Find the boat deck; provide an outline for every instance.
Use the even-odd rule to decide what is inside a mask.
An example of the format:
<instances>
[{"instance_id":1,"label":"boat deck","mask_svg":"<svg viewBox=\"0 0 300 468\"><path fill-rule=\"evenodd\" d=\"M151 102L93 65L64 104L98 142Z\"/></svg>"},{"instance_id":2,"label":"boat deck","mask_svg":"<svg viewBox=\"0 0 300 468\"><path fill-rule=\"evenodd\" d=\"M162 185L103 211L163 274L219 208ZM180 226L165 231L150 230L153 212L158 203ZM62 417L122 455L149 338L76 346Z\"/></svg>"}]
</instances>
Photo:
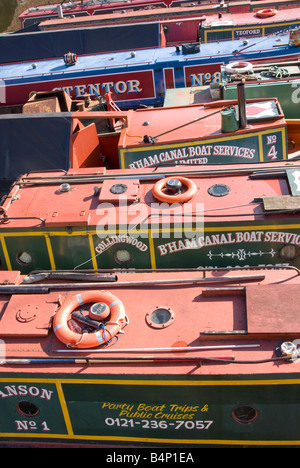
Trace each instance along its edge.
<instances>
[{"instance_id":1,"label":"boat deck","mask_svg":"<svg viewBox=\"0 0 300 468\"><path fill-rule=\"evenodd\" d=\"M29 373L98 374L109 376L131 374L153 376L167 375L179 377L183 375L211 377L221 375L271 374L280 376L292 372L299 372L299 360L287 363L286 359L278 359L277 346L281 341L292 341L300 337L300 324L298 319L296 300L300 279L298 270L257 270L206 271L145 273L134 273L116 272L117 281L93 283L86 274L86 281L81 283L50 279L31 284L22 283L23 277L17 272L1 273L0 306L2 313L0 321L0 335L5 345L5 357L9 361L0 365L0 374L19 372L21 368ZM87 290L96 291L101 289L110 292L124 304L128 323L110 343L96 349L70 349L55 336L52 325L53 314L58 310L58 303L63 305L66 299ZM1 293L3 288L21 284L18 293L12 296ZM91 304L85 304L79 309L86 317ZM13 359L30 359L23 366ZM75 362L59 360L64 359L79 359ZM22 294L21 287L28 290ZM53 363L45 360L54 359Z\"/></svg>"},{"instance_id":2,"label":"boat deck","mask_svg":"<svg viewBox=\"0 0 300 468\"><path fill-rule=\"evenodd\" d=\"M209 15L203 25L205 29L206 28L216 28L224 26L248 26L257 25L261 26L268 25L272 23L289 22L282 28L289 27L294 24L296 20L300 17L300 7L295 6L291 9L285 8L278 10L278 13L272 16L261 18L256 15L256 11L259 10L249 12L245 11L237 11L226 13L228 12L222 13L221 19L217 13Z\"/></svg>"},{"instance_id":3,"label":"boat deck","mask_svg":"<svg viewBox=\"0 0 300 468\"><path fill-rule=\"evenodd\" d=\"M194 180L198 188L196 194L185 205L186 209L192 211L199 207L205 207L204 212L199 212L200 219L204 216L205 222L209 223L211 214L215 223L220 222L227 225L240 219L250 222L257 220L263 224L271 220L293 220L293 212L283 212L277 207L269 214L264 205L264 199L277 198L281 200L292 193L294 201L298 203L297 190L293 191L292 176L289 171L299 174L299 163L282 161L265 164L235 164L231 166L208 165L198 166L164 166L151 168L120 170L108 170L101 168L71 169L65 174L61 172L30 173L19 178L4 203L0 218L1 234L13 233L15 229L23 231L40 230L71 226L81 229L85 227L113 225L122 219L122 192L112 193L110 188L122 180L126 181L128 192L123 196L127 213L126 221L133 228L138 222L145 229L157 222L167 227L176 220L176 213L182 213L182 205L174 202L169 216L165 219L160 205L152 192L155 182L167 176L183 176ZM211 196L209 188L217 177L218 184L228 185L229 190L225 197ZM59 188L65 181L72 189L66 192ZM141 213L139 217L133 208L138 200ZM93 196L96 181L100 184L99 191ZM101 203L108 204L107 211L98 208ZM151 216L157 217L154 222ZM227 207L226 214L223 207Z\"/></svg>"},{"instance_id":4,"label":"boat deck","mask_svg":"<svg viewBox=\"0 0 300 468\"><path fill-rule=\"evenodd\" d=\"M128 118L128 128L122 129L118 148L137 147L141 146L143 139L146 134L156 139L156 145L175 144L180 141L198 141L198 142L220 137L227 137L222 130L222 119L221 110L233 106L237 106L237 101L215 101L214 103L201 105L188 105L150 109L139 109L135 111L129 111ZM275 99L267 101L262 99L246 103L246 112L248 123L247 129L241 128L234 132L234 137L240 135L264 130L268 127L271 131L277 127L286 126L285 118L277 104Z\"/></svg>"},{"instance_id":5,"label":"boat deck","mask_svg":"<svg viewBox=\"0 0 300 468\"><path fill-rule=\"evenodd\" d=\"M300 9L299 5L290 6L290 8L286 5L278 10L278 13L272 17L260 18L256 17L256 11L260 9L269 8L268 2L255 2L253 10L249 12L249 2L235 6L226 4L222 7L220 4L195 6L192 8L176 7L166 10L167 9L144 10L131 12L125 11L121 14L104 14L93 16L88 18L84 17L56 19L49 20L39 23L40 30L47 30L60 28L79 27L83 27L109 23L121 23L158 20L163 22L170 21L178 16L181 18L199 18L199 21L204 21L204 25L209 25L218 21L220 25L230 25L226 22L229 21L234 25L242 25L254 23L267 24L274 22L287 21L293 21L300 17ZM220 12L222 16L220 19Z\"/></svg>"}]
</instances>

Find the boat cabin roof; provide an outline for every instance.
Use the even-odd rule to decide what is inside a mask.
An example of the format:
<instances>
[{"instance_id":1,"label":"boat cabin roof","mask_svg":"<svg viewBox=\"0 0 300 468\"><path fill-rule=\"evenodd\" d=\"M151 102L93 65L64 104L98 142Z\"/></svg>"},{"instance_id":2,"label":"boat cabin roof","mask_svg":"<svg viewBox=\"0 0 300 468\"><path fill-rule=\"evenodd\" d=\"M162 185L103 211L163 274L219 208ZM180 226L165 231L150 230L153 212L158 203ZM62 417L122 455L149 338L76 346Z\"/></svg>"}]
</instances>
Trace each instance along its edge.
<instances>
[{"instance_id":1,"label":"boat cabin roof","mask_svg":"<svg viewBox=\"0 0 300 468\"><path fill-rule=\"evenodd\" d=\"M168 176L182 176L194 181L197 187L197 191L194 197L184 204L186 209L190 210L206 222L236 222L240 218L249 222L250 220L293 219L298 208L300 190L297 182L300 172L299 163L284 163L235 165L231 167L209 166L188 167L178 166L149 169L107 170L103 168L76 169L70 170L65 174L61 172L31 173L19 178L1 207L0 222L0 231L7 232L22 229L39 230L75 227L80 229L110 223L119 223L123 212L129 225L139 223L144 229L153 222L153 216L162 225L176 219L182 211L182 204L170 205L167 220L161 209L161 205L153 194L154 183ZM226 196L215 196L211 190L217 184L228 188ZM127 187L125 199L122 191L112 189L123 185ZM137 221L137 207L141 211ZM99 206L108 207L99 211ZM206 208L199 211L198 206Z\"/></svg>"},{"instance_id":2,"label":"boat cabin roof","mask_svg":"<svg viewBox=\"0 0 300 468\"><path fill-rule=\"evenodd\" d=\"M300 273L296 270L236 270L225 271L176 271L156 273L117 272L115 280L92 281L96 274L86 274L86 281L68 280L68 272L55 272L61 279L49 279L46 272L45 280L38 280L39 275L34 273L26 277L17 271L0 272L0 336L5 342L5 358L12 361L0 366L0 373L20 372L17 358L30 359L22 368L25 373L48 373L111 375L117 374L160 375L197 375L278 374L297 372L300 360L278 359L278 343L298 339L300 332L300 326L296 300ZM127 323L119 334L108 344L89 349L76 349L69 348L55 336L53 329L53 317L68 298L88 291L91 298L100 287L103 293L110 291L124 306ZM80 305L81 315L89 318L90 303ZM83 324L72 318L72 326L78 334ZM54 359L54 363L46 363L49 358ZM110 358L116 362L104 362ZM72 360L58 362L63 358ZM91 360L99 358L98 364ZM34 359L41 359L39 365ZM74 358L82 360L72 362Z\"/></svg>"},{"instance_id":3,"label":"boat cabin roof","mask_svg":"<svg viewBox=\"0 0 300 468\"><path fill-rule=\"evenodd\" d=\"M246 25L257 24L261 25L286 21L295 21L295 19L300 18L300 7L296 5L292 8L282 7L275 16L260 18L255 15L259 5L255 8L256 11L249 11L249 3L242 4L240 3L236 5L232 4L228 7L226 3L223 8L220 4L212 5L195 5L192 10L181 7L172 7L171 9L159 8L152 10L126 11L115 13L102 14L89 17L85 17L54 19L43 21L39 24L39 29L44 30L73 27L92 26L97 24L114 23L120 23L158 20L164 23L169 19L173 19L177 17L184 18L186 17L188 21L195 19L199 20L204 28L215 28L236 25ZM264 8L267 2L264 2Z\"/></svg>"},{"instance_id":4,"label":"boat cabin roof","mask_svg":"<svg viewBox=\"0 0 300 468\"><path fill-rule=\"evenodd\" d=\"M222 135L224 137L222 130L222 116L221 111L229 107L233 107L238 120L238 102L233 101L220 101L204 105L193 105L157 108L149 109L139 109L135 111L129 111L128 116L128 127L122 129L118 148L139 147L143 144L145 135L156 137L156 145L172 144L181 141L194 141L216 138ZM246 112L248 124L247 129L238 129L234 135L250 133L254 131L264 130L267 126L269 128L286 125L285 119L281 109L276 99L269 100L259 99L247 101L246 108Z\"/></svg>"},{"instance_id":5,"label":"boat cabin roof","mask_svg":"<svg viewBox=\"0 0 300 468\"><path fill-rule=\"evenodd\" d=\"M147 68L148 65L158 65L169 61L171 67L173 62L183 65L187 64L192 64L194 60L199 61L203 60L207 61L220 60L220 62L232 60L232 55L235 51L237 58L242 54L247 59L251 60L252 54L255 58L258 53L270 51L271 49L274 55L282 53L282 48L286 50L289 40L289 34L283 33L275 37L271 36L265 37L261 40L254 38L249 38L246 50L242 39L201 44L200 52L186 54L182 54L180 50L177 52L175 47L169 47L154 49L149 49L137 50L133 55L130 51L87 55L80 56L75 64L69 67L64 64L63 57L55 59L41 60L37 60L33 66L32 62L25 62L5 64L0 66L1 79L8 84L32 82L38 79L49 80L53 80L62 76L66 79L80 75L85 76L92 76L97 70L101 69L104 74L125 66L129 70L133 67L139 66ZM274 53L274 45L277 47Z\"/></svg>"}]
</instances>

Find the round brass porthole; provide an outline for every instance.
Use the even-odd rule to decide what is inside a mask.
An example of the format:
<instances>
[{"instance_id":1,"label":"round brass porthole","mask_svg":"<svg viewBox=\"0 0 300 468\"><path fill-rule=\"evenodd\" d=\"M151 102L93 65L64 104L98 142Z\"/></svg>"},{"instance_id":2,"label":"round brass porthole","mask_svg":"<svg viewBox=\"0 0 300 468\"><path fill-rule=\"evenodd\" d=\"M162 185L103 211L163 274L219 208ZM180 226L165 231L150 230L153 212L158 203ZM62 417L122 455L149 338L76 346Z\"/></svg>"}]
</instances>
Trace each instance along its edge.
<instances>
[{"instance_id":1,"label":"round brass porthole","mask_svg":"<svg viewBox=\"0 0 300 468\"><path fill-rule=\"evenodd\" d=\"M39 410L36 405L35 405L29 401L23 400L25 401L20 401L17 405L17 409L19 413L23 416L28 417L34 417L38 415L39 411Z\"/></svg>"},{"instance_id":2,"label":"round brass porthole","mask_svg":"<svg viewBox=\"0 0 300 468\"><path fill-rule=\"evenodd\" d=\"M169 308L167 307L157 307L157 308L150 312L146 314L146 320L147 324L153 328L165 328L169 326L174 322L175 316L174 312Z\"/></svg>"},{"instance_id":3,"label":"round brass porthole","mask_svg":"<svg viewBox=\"0 0 300 468\"><path fill-rule=\"evenodd\" d=\"M233 410L232 415L233 419L238 422L242 424L250 424L254 422L257 418L258 417L258 413L256 409L250 406L244 405L240 405Z\"/></svg>"},{"instance_id":4,"label":"round brass porthole","mask_svg":"<svg viewBox=\"0 0 300 468\"><path fill-rule=\"evenodd\" d=\"M114 260L120 265L128 265L132 260L132 256L130 252L126 249L118 249L114 254Z\"/></svg>"},{"instance_id":5,"label":"round brass porthole","mask_svg":"<svg viewBox=\"0 0 300 468\"><path fill-rule=\"evenodd\" d=\"M230 188L227 185L223 184L215 184L211 186L207 190L209 194L213 196L218 197L226 196L230 192Z\"/></svg>"},{"instance_id":6,"label":"round brass porthole","mask_svg":"<svg viewBox=\"0 0 300 468\"><path fill-rule=\"evenodd\" d=\"M293 260L297 258L298 256L298 248L294 245L287 245L283 247L282 247L280 251L280 257L285 260Z\"/></svg>"},{"instance_id":7,"label":"round brass porthole","mask_svg":"<svg viewBox=\"0 0 300 468\"><path fill-rule=\"evenodd\" d=\"M32 263L32 259L31 255L27 252L25 251L21 251L16 254L16 259L19 264L23 266L29 265Z\"/></svg>"}]
</instances>

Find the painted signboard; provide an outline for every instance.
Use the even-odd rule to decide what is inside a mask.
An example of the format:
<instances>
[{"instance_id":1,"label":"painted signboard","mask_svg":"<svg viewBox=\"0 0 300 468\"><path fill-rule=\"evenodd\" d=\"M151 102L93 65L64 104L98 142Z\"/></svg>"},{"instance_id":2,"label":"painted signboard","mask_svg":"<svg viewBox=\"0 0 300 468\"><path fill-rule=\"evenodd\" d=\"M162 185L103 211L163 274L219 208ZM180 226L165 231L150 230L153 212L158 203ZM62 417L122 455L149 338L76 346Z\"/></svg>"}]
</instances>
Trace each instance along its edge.
<instances>
[{"instance_id":1,"label":"painted signboard","mask_svg":"<svg viewBox=\"0 0 300 468\"><path fill-rule=\"evenodd\" d=\"M114 376L109 378L105 375L72 377L47 374L47 378L41 374L26 379L22 373L0 377L0 408L2 416L0 423L0 443L11 442L35 443L42 442L107 445L109 443L123 446L169 446L177 447L224 446L257 445L257 433L260 434L259 445L272 446L280 439L280 445L299 444L294 424L286 424L286 420L296 420L298 416L298 393L299 383L294 374L287 373L280 378L281 384L271 376L247 375L247 386L244 379L237 377L184 376L180 375L175 378L130 376L130 378ZM244 401L255 401L254 421L244 425L238 415ZM290 405L284 405L285 411L273 411L282 403L282 385L284 385ZM193 455L185 451L185 459L180 461L193 461ZM156 450L151 461L158 462ZM120 461L115 458L107 461Z\"/></svg>"},{"instance_id":2,"label":"painted signboard","mask_svg":"<svg viewBox=\"0 0 300 468\"><path fill-rule=\"evenodd\" d=\"M174 164L213 164L246 163L265 162L286 159L286 128L284 127L277 130L272 129L259 132L254 132L247 135L239 135L223 136L219 138L214 138L177 144L146 146L139 148L132 148L120 149L120 167L134 169L149 168L157 166L164 163Z\"/></svg>"}]
</instances>

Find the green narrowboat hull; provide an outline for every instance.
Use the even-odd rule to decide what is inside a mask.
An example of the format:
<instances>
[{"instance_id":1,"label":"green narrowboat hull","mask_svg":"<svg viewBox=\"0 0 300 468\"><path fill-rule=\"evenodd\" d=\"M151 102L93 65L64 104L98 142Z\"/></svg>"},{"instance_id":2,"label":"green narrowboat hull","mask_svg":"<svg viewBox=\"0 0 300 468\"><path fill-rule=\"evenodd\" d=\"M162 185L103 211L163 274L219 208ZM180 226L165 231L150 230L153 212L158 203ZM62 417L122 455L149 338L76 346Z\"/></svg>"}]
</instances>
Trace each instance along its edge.
<instances>
[{"instance_id":1,"label":"green narrowboat hull","mask_svg":"<svg viewBox=\"0 0 300 468\"><path fill-rule=\"evenodd\" d=\"M183 237L179 234L179 229L158 229L151 234L144 230L141 238L133 237L129 231L122 232L102 233L105 237L99 238L99 233L96 229L88 231L74 229L71 233L66 230L33 231L29 232L21 231L1 233L0 262L5 270L19 270L24 274L34 270L63 270L131 268L137 269L194 268L261 266L271 265L278 266L294 266L300 269L300 260L297 253L300 245L300 221L297 217L289 221L272 223L267 222L206 224L203 230L197 232L187 231ZM20 252L28 252L32 261L27 265L19 260ZM292 253L285 256L284 248L289 245ZM119 260L118 255L125 254L125 261Z\"/></svg>"},{"instance_id":2,"label":"green narrowboat hull","mask_svg":"<svg viewBox=\"0 0 300 468\"><path fill-rule=\"evenodd\" d=\"M30 444L46 443L92 444L96 446L147 447L239 447L244 446L257 447L294 447L300 445L299 423L300 411L300 373L275 376L254 374L241 376L234 375L212 376L152 376L122 375L118 376L98 375L87 376L60 374L33 375L18 372L11 374L1 374L0 381L0 444L20 442ZM252 418L246 423L239 421L237 408L252 408ZM26 400L31 402L37 413L30 417L23 415Z\"/></svg>"},{"instance_id":3,"label":"green narrowboat hull","mask_svg":"<svg viewBox=\"0 0 300 468\"><path fill-rule=\"evenodd\" d=\"M281 106L286 119L299 119L300 85L300 79L294 79L292 80L273 80L269 82L254 82L256 83L247 82L245 89L245 94L247 99L262 98L270 98L276 96ZM237 99L237 85L231 84L228 86L224 86L223 92L224 96L224 99Z\"/></svg>"}]
</instances>

